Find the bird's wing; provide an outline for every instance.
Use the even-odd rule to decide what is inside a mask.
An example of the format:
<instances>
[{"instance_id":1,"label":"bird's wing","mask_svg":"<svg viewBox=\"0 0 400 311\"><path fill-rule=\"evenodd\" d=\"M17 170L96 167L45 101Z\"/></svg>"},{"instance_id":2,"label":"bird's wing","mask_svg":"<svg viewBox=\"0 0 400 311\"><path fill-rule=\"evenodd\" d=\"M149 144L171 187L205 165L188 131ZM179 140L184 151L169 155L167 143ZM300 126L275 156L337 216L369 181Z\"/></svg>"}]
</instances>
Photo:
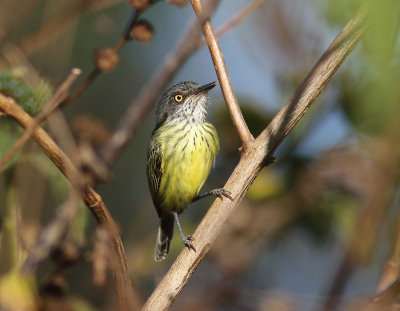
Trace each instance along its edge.
<instances>
[{"instance_id":1,"label":"bird's wing","mask_svg":"<svg viewBox=\"0 0 400 311\"><path fill-rule=\"evenodd\" d=\"M149 186L154 205L160 217L161 217L159 207L159 203L158 201L159 197L158 195L163 171L162 166L162 149L160 144L153 138L149 147L148 154L147 167L147 171Z\"/></svg>"}]
</instances>

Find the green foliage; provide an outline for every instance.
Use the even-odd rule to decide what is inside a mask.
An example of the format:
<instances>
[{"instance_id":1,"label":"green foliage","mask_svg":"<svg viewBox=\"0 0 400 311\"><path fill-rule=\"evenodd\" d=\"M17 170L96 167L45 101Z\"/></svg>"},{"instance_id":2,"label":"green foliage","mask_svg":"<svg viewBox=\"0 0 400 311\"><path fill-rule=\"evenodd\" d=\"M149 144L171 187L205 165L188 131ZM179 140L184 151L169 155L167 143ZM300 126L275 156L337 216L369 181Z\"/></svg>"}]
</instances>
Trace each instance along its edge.
<instances>
[{"instance_id":1,"label":"green foliage","mask_svg":"<svg viewBox=\"0 0 400 311\"><path fill-rule=\"evenodd\" d=\"M370 7L369 12L369 27L362 41L361 49L357 51L357 58L353 63L356 73L346 72L340 84L341 93L340 104L352 126L368 134L379 134L387 130L390 123L394 121L394 116L398 116L400 112L398 101L400 94L398 83L400 76L399 48L398 43L400 12L399 2L394 0L382 1L372 0L367 2ZM338 8L344 9L338 4Z\"/></svg>"},{"instance_id":2,"label":"green foliage","mask_svg":"<svg viewBox=\"0 0 400 311\"><path fill-rule=\"evenodd\" d=\"M1 160L4 156L12 146L14 142L15 138L2 128L5 126L0 126L0 158ZM11 167L15 164L16 157L15 156L12 160L7 163L4 169L6 170Z\"/></svg>"},{"instance_id":3,"label":"green foliage","mask_svg":"<svg viewBox=\"0 0 400 311\"><path fill-rule=\"evenodd\" d=\"M8 70L0 72L0 93L6 96L13 98L17 104L21 106L27 113L34 116L39 112L41 108L49 99L53 91L51 85L42 79L34 86L29 86L16 74L11 71ZM18 137L22 131L15 121L5 116L0 116L0 159L4 156L12 146L14 142ZM18 156L16 156L9 162L5 168L7 169L13 166Z\"/></svg>"},{"instance_id":4,"label":"green foliage","mask_svg":"<svg viewBox=\"0 0 400 311\"><path fill-rule=\"evenodd\" d=\"M351 233L355 223L356 217L357 205L354 197L342 192L331 190L323 192L321 197L311 206L310 206L306 212L302 214L299 220L299 224L309 232L317 242L325 242L328 237L333 231L336 232L346 240Z\"/></svg>"},{"instance_id":5,"label":"green foliage","mask_svg":"<svg viewBox=\"0 0 400 311\"><path fill-rule=\"evenodd\" d=\"M35 85L31 87L26 84L23 80L11 71L7 70L0 72L0 92L6 96L11 97L27 112L32 115L36 115L40 110L43 105L48 101L52 93L52 88L48 82L41 80Z\"/></svg>"}]
</instances>

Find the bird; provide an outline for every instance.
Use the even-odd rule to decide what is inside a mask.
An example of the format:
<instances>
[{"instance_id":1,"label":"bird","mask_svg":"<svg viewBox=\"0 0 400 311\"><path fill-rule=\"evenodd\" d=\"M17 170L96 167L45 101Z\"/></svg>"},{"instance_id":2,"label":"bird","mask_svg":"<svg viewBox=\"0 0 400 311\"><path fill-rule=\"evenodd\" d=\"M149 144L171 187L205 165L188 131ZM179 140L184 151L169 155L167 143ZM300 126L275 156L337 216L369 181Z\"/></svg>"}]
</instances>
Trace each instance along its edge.
<instances>
[{"instance_id":1,"label":"bird","mask_svg":"<svg viewBox=\"0 0 400 311\"><path fill-rule=\"evenodd\" d=\"M154 255L154 261L162 261L167 257L174 230L175 221L183 244L190 250L196 251L193 243L194 239L191 235L185 236L179 221L178 215L184 211L191 203L207 196L213 195L221 199L225 197L232 200L231 193L223 188L217 188L200 195L199 194L209 174L219 150L219 141L217 132L214 126L206 120L207 108L209 101L208 92L217 85L217 81L203 85L190 81L185 81L176 84L166 90L161 97L156 107L156 125L151 135L147 157L147 178L152 199L160 221Z\"/></svg>"}]
</instances>

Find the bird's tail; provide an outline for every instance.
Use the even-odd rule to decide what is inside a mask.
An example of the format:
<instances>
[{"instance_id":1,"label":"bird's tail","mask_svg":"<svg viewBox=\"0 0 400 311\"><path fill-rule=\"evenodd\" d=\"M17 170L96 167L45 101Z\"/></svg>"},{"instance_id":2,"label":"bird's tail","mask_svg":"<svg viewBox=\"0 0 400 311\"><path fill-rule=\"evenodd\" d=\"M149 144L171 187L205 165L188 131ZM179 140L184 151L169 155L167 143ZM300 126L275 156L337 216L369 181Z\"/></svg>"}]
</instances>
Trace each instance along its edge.
<instances>
[{"instance_id":1,"label":"bird's tail","mask_svg":"<svg viewBox=\"0 0 400 311\"><path fill-rule=\"evenodd\" d=\"M158 231L157 240L155 248L154 257L155 261L161 261L165 259L166 258L169 251L170 243L172 239L174 226L174 218L171 214L167 216L163 216L161 219L160 224Z\"/></svg>"}]
</instances>

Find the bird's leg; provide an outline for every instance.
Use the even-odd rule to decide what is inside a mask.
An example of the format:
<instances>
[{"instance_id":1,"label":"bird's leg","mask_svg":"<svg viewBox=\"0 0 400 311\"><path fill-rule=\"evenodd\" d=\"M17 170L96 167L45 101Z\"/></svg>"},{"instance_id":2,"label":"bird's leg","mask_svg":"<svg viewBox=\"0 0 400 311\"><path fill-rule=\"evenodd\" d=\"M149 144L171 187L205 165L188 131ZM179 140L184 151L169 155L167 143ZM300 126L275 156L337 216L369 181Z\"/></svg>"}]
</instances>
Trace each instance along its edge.
<instances>
[{"instance_id":1,"label":"bird's leg","mask_svg":"<svg viewBox=\"0 0 400 311\"><path fill-rule=\"evenodd\" d=\"M192 243L192 241L195 239L190 235L186 237L184 236L178 217L178 215L175 211L173 214L176 222L181 239L184 245L190 249L194 250L196 253L196 250Z\"/></svg>"},{"instance_id":2,"label":"bird's leg","mask_svg":"<svg viewBox=\"0 0 400 311\"><path fill-rule=\"evenodd\" d=\"M192 201L193 202L194 202L208 196L212 195L217 197L221 199L222 201L223 197L225 197L232 201L233 201L233 199L231 195L231 192L222 188L218 188L207 192L201 195L196 196Z\"/></svg>"}]
</instances>

